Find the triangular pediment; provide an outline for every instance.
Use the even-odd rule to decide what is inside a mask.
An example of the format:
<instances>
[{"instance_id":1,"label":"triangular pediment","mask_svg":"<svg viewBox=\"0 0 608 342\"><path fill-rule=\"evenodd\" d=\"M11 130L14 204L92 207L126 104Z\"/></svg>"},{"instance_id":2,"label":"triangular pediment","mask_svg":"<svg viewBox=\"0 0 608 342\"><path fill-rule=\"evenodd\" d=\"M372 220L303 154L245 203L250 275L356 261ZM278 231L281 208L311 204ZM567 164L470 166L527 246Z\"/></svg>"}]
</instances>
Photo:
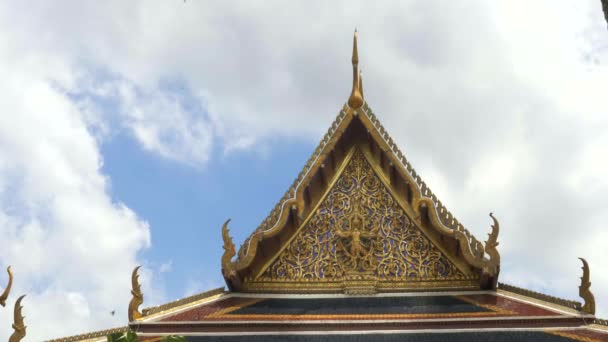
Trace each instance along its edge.
<instances>
[{"instance_id":1,"label":"triangular pediment","mask_svg":"<svg viewBox=\"0 0 608 342\"><path fill-rule=\"evenodd\" d=\"M353 85L349 99L292 185L268 216L241 246L237 252L228 231L227 221L222 230L225 250L222 259L222 272L229 289L241 291L327 291L341 287L347 291L342 279L356 280L369 289L376 281L382 290L391 290L418 288L495 288L500 268L500 256L497 250L498 223L492 215L494 224L485 245L478 241L447 209L431 191L404 156L367 104L363 95L363 82L358 69L357 37L353 41ZM382 196L370 193L348 194L348 205L339 206L334 197L347 196L346 192L337 190L341 183L355 178L346 175L358 161L367 162L359 165L370 173L368 180L376 179ZM357 185L354 190L361 192L367 186L365 182ZM356 224L367 228L358 232L349 228ZM329 216L321 210L342 210ZM393 229L388 231L385 225L394 225ZM310 284L324 282L318 288ZM292 283L293 288L278 285ZM374 210L379 206L385 211ZM419 260L411 259L418 254Z\"/></svg>"},{"instance_id":2,"label":"triangular pediment","mask_svg":"<svg viewBox=\"0 0 608 342\"><path fill-rule=\"evenodd\" d=\"M413 212L394 196L388 180L374 166L374 159L356 145L348 153L335 177L331 181L322 199L293 235L260 271L256 277L247 282L247 289L271 290L278 288L298 290L304 283L308 288L320 290L355 288L359 290L389 289L448 288L458 283L460 287L476 284L478 276L471 272L465 262L448 253L408 212Z\"/></svg>"},{"instance_id":3,"label":"triangular pediment","mask_svg":"<svg viewBox=\"0 0 608 342\"><path fill-rule=\"evenodd\" d=\"M222 271L229 287L234 290L245 291L287 291L298 292L321 291L343 291L345 284L340 278L349 270L345 268L337 268L340 275L329 281L325 273L314 276L308 273L305 277L308 284L302 288L295 268L285 270L285 277L281 278L273 269L279 269L281 260L286 260L288 250L311 248L311 244L295 243L296 239L313 240L313 234L306 238L307 225L319 218L317 211L326 202L353 160L366 160L365 169L373 171L375 179L379 180L387 194L382 199L399 206L403 219L412 225L406 234L409 239L420 232L420 243L409 243L417 249L428 246L428 250L411 251L407 256L426 252L438 261L429 266L430 259L425 260L417 275L413 272L417 265L404 257L391 264L389 268L401 267L393 277L384 275L378 280L378 270L374 276L364 275L382 291L445 288L471 289L490 288L495 286L499 267L499 256L496 250L498 229L496 222L485 246L471 235L436 198L412 168L366 104L360 110L351 110L346 105L292 186L267 218L241 246L235 261L230 260L237 254L225 225L224 230L225 251L222 261ZM337 258L351 248L347 238L327 246L335 249L332 255ZM368 210L362 213L365 222L376 225L378 218ZM377 202L378 198L371 197L360 200ZM382 239L376 239L377 248L384 243ZM319 284L311 285L312 278L319 280ZM348 220L337 223L344 225ZM374 265L383 265L378 261ZM296 277L288 280L288 276Z\"/></svg>"}]
</instances>

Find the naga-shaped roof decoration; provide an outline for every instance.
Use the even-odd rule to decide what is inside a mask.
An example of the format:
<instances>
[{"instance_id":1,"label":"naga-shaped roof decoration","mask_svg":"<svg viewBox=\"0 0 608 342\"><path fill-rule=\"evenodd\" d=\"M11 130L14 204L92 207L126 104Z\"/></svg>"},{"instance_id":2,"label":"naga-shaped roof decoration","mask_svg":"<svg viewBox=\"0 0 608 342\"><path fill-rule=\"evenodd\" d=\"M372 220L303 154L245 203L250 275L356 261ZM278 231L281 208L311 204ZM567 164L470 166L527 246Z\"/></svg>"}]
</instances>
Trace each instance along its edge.
<instances>
[{"instance_id":1,"label":"naga-shaped roof decoration","mask_svg":"<svg viewBox=\"0 0 608 342\"><path fill-rule=\"evenodd\" d=\"M139 276L138 272L141 266L136 266L132 272L131 281L132 288L131 293L132 297L129 303L128 310L128 316L129 322L142 318L142 313L140 312L139 307L143 302L143 294L141 290L141 286L139 282Z\"/></svg>"},{"instance_id":2,"label":"naga-shaped roof decoration","mask_svg":"<svg viewBox=\"0 0 608 342\"><path fill-rule=\"evenodd\" d=\"M5 306L12 286L13 279L13 275L11 269L11 265L7 267L8 278L8 282L6 287L0 296L0 305Z\"/></svg>"},{"instance_id":3,"label":"naga-shaped roof decoration","mask_svg":"<svg viewBox=\"0 0 608 342\"><path fill-rule=\"evenodd\" d=\"M16 301L14 307L14 314L12 327L14 331L9 338L8 342L18 342L22 340L26 335L26 327L24 323L24 317L22 314L22 308L21 302L26 295L21 295Z\"/></svg>"},{"instance_id":4,"label":"naga-shaped roof decoration","mask_svg":"<svg viewBox=\"0 0 608 342\"><path fill-rule=\"evenodd\" d=\"M403 187L407 203L403 206L410 214L410 218L442 251L448 258L464 260L470 269L465 277L469 279L471 274L476 274L477 288L495 288L500 268L500 256L497 250L499 225L495 217L490 213L493 222L492 229L485 244L477 240L447 209L437 198L416 172L372 111L363 97L363 88L361 74L358 68L357 34L355 30L352 61L353 69L353 81L351 95L308 161L291 186L268 216L242 245L237 254L228 232L227 221L222 229L225 253L222 259L222 272L230 289L244 291L251 290L247 285L263 272L263 267L268 267L268 261L276 257L279 250L300 230L303 223L313 215L316 207L326 196L330 184L340 176L338 170L346 168L347 156L353 154L353 149L368 150L364 155L377 171L381 179L390 178L385 184L388 188ZM313 184L320 184L315 191Z\"/></svg>"}]
</instances>

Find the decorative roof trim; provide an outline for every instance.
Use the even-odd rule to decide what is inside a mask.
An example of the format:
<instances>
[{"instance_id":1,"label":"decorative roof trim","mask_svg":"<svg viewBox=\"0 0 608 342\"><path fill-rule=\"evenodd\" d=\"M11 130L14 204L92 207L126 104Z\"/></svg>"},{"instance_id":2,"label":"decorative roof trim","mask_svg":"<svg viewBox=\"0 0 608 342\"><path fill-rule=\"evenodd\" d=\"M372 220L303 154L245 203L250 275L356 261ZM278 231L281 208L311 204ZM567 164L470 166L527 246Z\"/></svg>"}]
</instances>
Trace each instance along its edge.
<instances>
[{"instance_id":1,"label":"decorative roof trim","mask_svg":"<svg viewBox=\"0 0 608 342\"><path fill-rule=\"evenodd\" d=\"M105 337L110 334L115 333L120 333L128 331L128 326L123 326L125 327L120 327L103 330L76 335L48 340L45 342L69 342L84 341L89 339L101 337Z\"/></svg>"},{"instance_id":2,"label":"decorative roof trim","mask_svg":"<svg viewBox=\"0 0 608 342\"><path fill-rule=\"evenodd\" d=\"M278 234L289 216L290 210L296 210L299 217L304 213L303 185L308 183L327 155L325 151L333 147L355 116L359 116L361 122L387 155L400 174L405 178L413 194L412 207L419 215L422 209L428 209L428 216L435 229L442 234L457 239L464 258L472 266L482 270L485 279L483 287L495 288L500 268L500 256L496 248L498 244L497 239L499 227L497 220L491 215L494 222L490 235L484 246L457 220L437 198L416 172L371 110L362 95L362 87L358 65L357 34L356 29L353 39L353 89L350 97L292 185L268 216L241 246L233 263L234 250L231 239L227 232L227 223L223 226L224 246L225 251L222 260L222 271L228 284L233 284L232 280L238 277L237 272L248 267L254 259L260 241Z\"/></svg>"},{"instance_id":3,"label":"decorative roof trim","mask_svg":"<svg viewBox=\"0 0 608 342\"><path fill-rule=\"evenodd\" d=\"M183 298L157 306L146 308L142 310L144 317L147 316L165 311L174 308L184 305L216 295L225 293L225 287L218 287L218 288Z\"/></svg>"},{"instance_id":4,"label":"decorative roof trim","mask_svg":"<svg viewBox=\"0 0 608 342\"><path fill-rule=\"evenodd\" d=\"M10 264L7 268L8 278L9 276L8 282L6 287L0 296L0 305L4 307L6 305L6 301L8 298L12 285L13 279L13 275Z\"/></svg>"},{"instance_id":5,"label":"decorative roof trim","mask_svg":"<svg viewBox=\"0 0 608 342\"><path fill-rule=\"evenodd\" d=\"M133 271L131 278L131 283L132 287L131 292L132 297L129 303L128 310L128 317L129 321L133 321L141 318L143 314L139 311L139 307L143 302L144 298L141 290L141 286L139 283L139 278L138 271L141 266L136 266Z\"/></svg>"},{"instance_id":6,"label":"decorative roof trim","mask_svg":"<svg viewBox=\"0 0 608 342\"><path fill-rule=\"evenodd\" d=\"M333 146L344 131L338 128L343 128L344 124L350 122L352 116L347 114L348 107L344 106L330 126L327 132L291 186L269 214L249 237L244 242L241 246L237 256L237 260L233 263L236 270L241 270L248 266L252 259L257 249L257 244L262 238L262 237L277 231L277 228L283 224L287 220L290 206L295 205L300 215L303 210L303 205L302 200L298 201L297 193L302 191L301 185L305 183L311 176L324 158L326 148ZM253 247L253 253L249 252Z\"/></svg>"},{"instance_id":7,"label":"decorative roof trim","mask_svg":"<svg viewBox=\"0 0 608 342\"><path fill-rule=\"evenodd\" d=\"M429 209L429 218L437 230L444 235L456 238L459 242L464 258L472 265L483 270L483 272L497 279L500 263L500 256L496 248L498 244L497 240L499 227L497 220L490 214L494 222L490 235L484 246L457 220L437 198L416 172L372 111L366 102L362 110L364 114L362 121L364 125L371 124L380 140L384 142L389 156L402 172L400 173L408 180L414 196L412 207L419 212L422 206ZM485 253L489 255L489 259L484 258Z\"/></svg>"},{"instance_id":8,"label":"decorative roof trim","mask_svg":"<svg viewBox=\"0 0 608 342\"><path fill-rule=\"evenodd\" d=\"M579 258L583 264L583 275L581 278L581 283L579 287L579 294L581 298L583 298L584 302L581 309L582 311L592 315L594 315L596 310L595 305L595 299L593 294L590 289L591 285L590 278L590 272L589 267L587 261L583 258Z\"/></svg>"},{"instance_id":9,"label":"decorative roof trim","mask_svg":"<svg viewBox=\"0 0 608 342\"><path fill-rule=\"evenodd\" d=\"M555 304L560 305L567 308L576 310L580 311L582 307L581 303L576 301L559 298L554 296L548 295L542 293L529 290L511 285L498 282L498 288L502 290L525 296L544 301Z\"/></svg>"},{"instance_id":10,"label":"decorative roof trim","mask_svg":"<svg viewBox=\"0 0 608 342\"><path fill-rule=\"evenodd\" d=\"M464 257L467 262L474 267L482 270L483 274L492 279L491 287L495 286L500 267L500 256L496 248L499 226L495 218L491 215L494 222L491 232L485 246L472 235L447 209L437 198L416 172L372 111L366 102L361 109L354 110L345 105L313 154L292 185L270 214L243 244L238 252L237 261L222 263L223 269L231 273L242 270L249 266L256 254L258 245L261 240L278 234L288 218L289 209L297 209L300 216L304 209L302 192L310 178L322 163L327 154L327 150L332 149L350 123L356 115L392 161L398 171L406 180L413 193L412 207L419 215L422 208L428 209L428 216L434 228L443 235L454 238L458 241Z\"/></svg>"},{"instance_id":11,"label":"decorative roof trim","mask_svg":"<svg viewBox=\"0 0 608 342\"><path fill-rule=\"evenodd\" d=\"M14 307L14 321L12 325L13 332L9 338L8 342L18 342L22 340L26 335L26 327L24 323L24 317L22 314L23 305L22 307L21 302L26 295L21 295L16 301Z\"/></svg>"},{"instance_id":12,"label":"decorative roof trim","mask_svg":"<svg viewBox=\"0 0 608 342\"><path fill-rule=\"evenodd\" d=\"M593 322L593 324L601 325L606 326L608 327L608 320L596 318Z\"/></svg>"}]
</instances>

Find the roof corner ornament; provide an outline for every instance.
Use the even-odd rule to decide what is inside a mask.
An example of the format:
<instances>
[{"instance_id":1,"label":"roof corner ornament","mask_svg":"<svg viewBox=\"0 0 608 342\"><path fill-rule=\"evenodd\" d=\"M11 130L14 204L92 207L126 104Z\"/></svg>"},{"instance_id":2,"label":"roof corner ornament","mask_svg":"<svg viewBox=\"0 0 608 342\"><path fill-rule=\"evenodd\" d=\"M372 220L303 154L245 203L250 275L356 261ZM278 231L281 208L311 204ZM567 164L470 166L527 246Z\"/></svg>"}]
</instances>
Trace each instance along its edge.
<instances>
[{"instance_id":1,"label":"roof corner ornament","mask_svg":"<svg viewBox=\"0 0 608 342\"><path fill-rule=\"evenodd\" d=\"M587 261L583 258L579 258L583 264L583 275L581 278L581 284L579 287L579 296L585 300L584 304L582 308L583 312L593 315L595 314L595 301L594 296L590 290L591 283L590 280L590 272L589 267Z\"/></svg>"},{"instance_id":2,"label":"roof corner ornament","mask_svg":"<svg viewBox=\"0 0 608 342\"><path fill-rule=\"evenodd\" d=\"M25 295L21 295L17 300L14 307L14 323L12 324L13 332L9 338L8 342L18 342L22 340L26 335L26 327L24 324L24 317L22 314L22 309L21 302Z\"/></svg>"},{"instance_id":3,"label":"roof corner ornament","mask_svg":"<svg viewBox=\"0 0 608 342\"><path fill-rule=\"evenodd\" d=\"M228 219L222 226L222 230L223 246L224 252L221 259L222 265L222 272L225 278L232 278L236 275L236 271L233 263L232 262L232 258L236 255L236 251L235 246L229 233L228 223L232 220Z\"/></svg>"},{"instance_id":4,"label":"roof corner ornament","mask_svg":"<svg viewBox=\"0 0 608 342\"><path fill-rule=\"evenodd\" d=\"M353 41L352 66L353 64L353 82L351 94L348 100L348 104L351 109L355 110L361 107L364 102L362 90L362 83L360 78L360 74L358 70L358 59L357 36L357 30L355 29Z\"/></svg>"},{"instance_id":5,"label":"roof corner ornament","mask_svg":"<svg viewBox=\"0 0 608 342\"><path fill-rule=\"evenodd\" d=\"M0 303L4 308L6 305L6 301L8 298L12 285L13 280L13 276L11 268L11 266L7 266L7 271L9 278L8 283L5 289L0 296Z\"/></svg>"},{"instance_id":6,"label":"roof corner ornament","mask_svg":"<svg viewBox=\"0 0 608 342\"><path fill-rule=\"evenodd\" d=\"M489 262L491 267L493 271L492 274L497 274L500 266L500 255L496 247L499 245L498 239L499 229L500 228L498 220L494 216L492 212L488 215L493 219L492 230L488 235L488 239L485 241L485 245L484 249L486 254L490 257Z\"/></svg>"},{"instance_id":7,"label":"roof corner ornament","mask_svg":"<svg viewBox=\"0 0 608 342\"><path fill-rule=\"evenodd\" d=\"M138 271L142 266L138 266L133 270L131 278L132 288L131 292L132 296L129 304L128 311L128 316L129 322L142 318L142 314L139 310L139 306L143 303L143 294L141 290L141 286L139 283L139 278Z\"/></svg>"}]
</instances>

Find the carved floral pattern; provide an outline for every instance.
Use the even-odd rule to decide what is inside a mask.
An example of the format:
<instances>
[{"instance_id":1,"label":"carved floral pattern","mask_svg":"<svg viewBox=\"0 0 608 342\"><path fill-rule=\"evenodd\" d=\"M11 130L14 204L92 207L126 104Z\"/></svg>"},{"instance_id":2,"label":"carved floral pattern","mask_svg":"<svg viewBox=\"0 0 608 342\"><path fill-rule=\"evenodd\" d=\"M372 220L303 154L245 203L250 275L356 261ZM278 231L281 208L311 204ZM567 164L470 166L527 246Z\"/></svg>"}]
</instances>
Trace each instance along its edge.
<instances>
[{"instance_id":1,"label":"carved floral pattern","mask_svg":"<svg viewBox=\"0 0 608 342\"><path fill-rule=\"evenodd\" d=\"M380 280L420 281L419 280L460 278L465 276L420 230L399 205L379 178L361 152L357 150L328 194L306 225L273 262L262 274L259 280L267 281L278 280L342 280L347 274L360 273L370 273Z\"/></svg>"}]
</instances>

